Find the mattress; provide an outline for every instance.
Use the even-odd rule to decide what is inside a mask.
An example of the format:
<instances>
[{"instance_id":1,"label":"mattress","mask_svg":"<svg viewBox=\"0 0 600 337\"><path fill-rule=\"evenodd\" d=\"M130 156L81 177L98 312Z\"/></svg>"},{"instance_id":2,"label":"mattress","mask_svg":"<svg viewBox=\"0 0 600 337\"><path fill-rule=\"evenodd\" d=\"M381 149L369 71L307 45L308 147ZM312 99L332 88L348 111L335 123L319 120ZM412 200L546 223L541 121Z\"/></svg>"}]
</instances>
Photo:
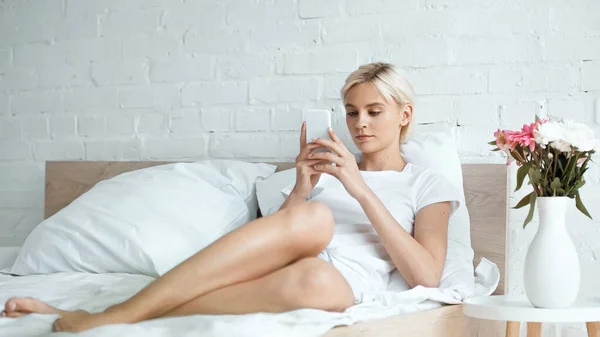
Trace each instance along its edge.
<instances>
[{"instance_id":1,"label":"mattress","mask_svg":"<svg viewBox=\"0 0 600 337\"><path fill-rule=\"evenodd\" d=\"M259 337L268 336L320 336L337 326L426 310L440 307L446 304L459 304L466 296L460 292L461 285L457 284L451 289L427 288L417 287L407 291L386 291L372 294L370 301L352 307L342 313L335 313L312 309L304 309L283 313L255 313L243 315L200 315L157 319L134 324L126 324L106 326L75 334L77 336L92 337L121 336L154 336L159 337L182 336L207 337L224 336L232 337L237 336ZM60 273L45 275L13 276L6 273L16 257L20 247L0 247L0 303L1 307L10 297L35 297L64 310L81 309L92 312L100 312L112 305L128 299L155 279L149 276L123 273L97 274L77 272ZM0 337L21 337L58 336L51 332L52 323L59 316L53 315L30 314L19 318L0 318ZM476 270L475 295L490 295L497 286L500 276L497 266L483 258Z\"/></svg>"},{"instance_id":2,"label":"mattress","mask_svg":"<svg viewBox=\"0 0 600 337\"><path fill-rule=\"evenodd\" d=\"M386 291L379 294L375 294L372 301L353 306L341 314L312 309L303 309L282 313L255 313L243 315L200 315L157 319L134 324L126 324L105 326L79 333L75 336L93 337L120 336L154 336L158 337L177 336L211 337L216 336L247 336L251 337L266 336L320 336L335 326L352 324L358 322L421 311L436 308L446 304L459 304L463 298L453 289L424 288L420 286L407 291L397 292ZM61 273L45 275L15 276L0 273L0 304L3 305L8 298L15 296L28 296L40 299L59 308L67 310L83 309L92 312L101 311L111 305L125 300L153 281L152 277L130 274L119 274ZM0 318L0 337L19 337L50 336L51 326L57 315L47 315L34 314L16 318ZM479 284L487 295L498 285L499 274L497 269L487 269L496 266L490 263L486 268L477 268L482 280L492 280L491 283Z\"/></svg>"}]
</instances>

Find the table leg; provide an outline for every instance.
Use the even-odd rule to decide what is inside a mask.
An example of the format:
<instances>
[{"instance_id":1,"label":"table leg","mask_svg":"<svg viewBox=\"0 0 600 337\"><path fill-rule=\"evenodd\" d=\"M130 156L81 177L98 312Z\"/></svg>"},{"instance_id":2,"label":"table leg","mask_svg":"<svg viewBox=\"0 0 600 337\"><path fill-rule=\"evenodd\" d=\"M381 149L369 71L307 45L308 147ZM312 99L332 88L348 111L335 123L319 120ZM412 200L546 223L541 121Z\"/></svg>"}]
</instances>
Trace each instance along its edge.
<instances>
[{"instance_id":1,"label":"table leg","mask_svg":"<svg viewBox=\"0 0 600 337\"><path fill-rule=\"evenodd\" d=\"M586 325L587 327L588 337L600 337L600 322L587 322Z\"/></svg>"},{"instance_id":2,"label":"table leg","mask_svg":"<svg viewBox=\"0 0 600 337\"><path fill-rule=\"evenodd\" d=\"M507 321L506 330L506 337L519 337L520 327L520 322L511 321Z\"/></svg>"},{"instance_id":3,"label":"table leg","mask_svg":"<svg viewBox=\"0 0 600 337\"><path fill-rule=\"evenodd\" d=\"M542 327L540 322L528 322L527 325L527 337L541 337L541 335Z\"/></svg>"}]
</instances>

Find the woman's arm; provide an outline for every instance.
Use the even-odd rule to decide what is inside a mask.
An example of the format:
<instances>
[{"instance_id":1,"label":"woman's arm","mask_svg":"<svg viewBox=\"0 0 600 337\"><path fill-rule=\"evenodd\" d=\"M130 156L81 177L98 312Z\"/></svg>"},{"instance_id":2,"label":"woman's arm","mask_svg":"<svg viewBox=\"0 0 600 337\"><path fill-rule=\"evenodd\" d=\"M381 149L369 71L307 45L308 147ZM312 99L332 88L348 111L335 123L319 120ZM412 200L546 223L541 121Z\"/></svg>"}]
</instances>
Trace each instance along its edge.
<instances>
[{"instance_id":1,"label":"woman's arm","mask_svg":"<svg viewBox=\"0 0 600 337\"><path fill-rule=\"evenodd\" d=\"M279 209L280 210L281 210L287 207L300 204L306 201L306 198L300 195L293 190L288 196L285 201Z\"/></svg>"},{"instance_id":2,"label":"woman's arm","mask_svg":"<svg viewBox=\"0 0 600 337\"><path fill-rule=\"evenodd\" d=\"M332 140L320 138L313 141L334 151L337 156L327 152L311 154L307 158L325 160L336 163L335 167L330 165L318 164L313 167L316 171L330 174L340 180L349 194L359 202L380 238L395 265L404 278L411 287L419 285L430 287L437 287L440 282L446 255L448 224L451 208L450 202L433 203L420 209L415 218L415 234L414 238L397 222L376 195L367 185L361 175L354 156L345 146L339 138L330 128L329 132Z\"/></svg>"},{"instance_id":3,"label":"woman's arm","mask_svg":"<svg viewBox=\"0 0 600 337\"><path fill-rule=\"evenodd\" d=\"M435 287L439 286L446 256L447 246L448 224L451 208L450 202L435 203L422 208L416 215L414 227L414 238L397 222L377 196L370 190L362 197L357 199L368 217L395 265L408 284L412 287L419 285L427 287Z\"/></svg>"}]
</instances>

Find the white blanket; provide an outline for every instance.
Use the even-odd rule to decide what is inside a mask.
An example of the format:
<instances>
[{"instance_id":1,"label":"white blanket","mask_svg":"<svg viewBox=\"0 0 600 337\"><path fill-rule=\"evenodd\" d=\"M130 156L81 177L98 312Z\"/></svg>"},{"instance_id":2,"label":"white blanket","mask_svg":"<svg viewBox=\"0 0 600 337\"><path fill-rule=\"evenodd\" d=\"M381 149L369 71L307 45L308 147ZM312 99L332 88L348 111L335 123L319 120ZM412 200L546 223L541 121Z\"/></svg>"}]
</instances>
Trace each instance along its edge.
<instances>
[{"instance_id":1,"label":"white blanket","mask_svg":"<svg viewBox=\"0 0 600 337\"><path fill-rule=\"evenodd\" d=\"M278 314L258 313L242 315L201 315L159 319L128 325L115 325L101 327L76 334L79 337L134 336L162 337L175 336L186 337L233 336L320 336L335 326L352 324L357 322L431 309L446 304L457 304L466 299L455 290L417 287L408 291L398 292L387 291L372 295L372 301L354 306L341 313L333 313L319 310L305 309ZM14 296L28 296L38 298L62 309L70 310L82 309L94 312L100 311L111 305L127 299L154 279L143 275L120 274L60 273L51 275L16 277L0 274L0 305L4 304L7 299ZM33 314L16 319L0 318L0 337L29 337L50 335L51 324L59 316ZM476 284L472 296L492 294L499 282L499 272L497 266L483 258L476 270ZM53 334L53 336L72 335L68 334Z\"/></svg>"}]
</instances>

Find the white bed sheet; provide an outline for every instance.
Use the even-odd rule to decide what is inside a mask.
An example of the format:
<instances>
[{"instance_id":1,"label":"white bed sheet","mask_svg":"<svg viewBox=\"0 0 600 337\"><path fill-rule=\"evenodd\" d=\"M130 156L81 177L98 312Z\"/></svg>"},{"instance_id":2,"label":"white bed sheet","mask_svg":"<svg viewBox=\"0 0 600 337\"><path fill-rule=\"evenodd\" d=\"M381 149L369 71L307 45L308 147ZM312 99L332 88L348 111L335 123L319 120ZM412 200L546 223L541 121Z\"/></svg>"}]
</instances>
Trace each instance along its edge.
<instances>
[{"instance_id":1,"label":"white bed sheet","mask_svg":"<svg viewBox=\"0 0 600 337\"><path fill-rule=\"evenodd\" d=\"M352 324L356 322L430 309L446 304L456 304L464 300L457 291L450 289L436 289L417 287L408 291L373 294L373 301L354 306L342 313L332 313L320 310L306 309L277 314L261 313L242 315L201 315L160 319L128 325L115 325L101 327L77 334L82 337L129 336L154 336L158 337L177 336L211 337L216 336L262 336L320 336L335 326ZM128 274L59 273L50 275L16 277L0 274L0 305L4 304L7 299L14 296L28 296L38 298L65 310L82 309L94 312L100 311L113 304L127 299L152 281L151 277ZM42 315L34 314L15 319L7 318L0 318L0 337L33 337L50 335L51 324L58 317L54 315ZM476 269L476 295L489 295L497 287L499 279L498 269L494 264L484 259ZM51 336L68 335L60 333Z\"/></svg>"}]
</instances>

